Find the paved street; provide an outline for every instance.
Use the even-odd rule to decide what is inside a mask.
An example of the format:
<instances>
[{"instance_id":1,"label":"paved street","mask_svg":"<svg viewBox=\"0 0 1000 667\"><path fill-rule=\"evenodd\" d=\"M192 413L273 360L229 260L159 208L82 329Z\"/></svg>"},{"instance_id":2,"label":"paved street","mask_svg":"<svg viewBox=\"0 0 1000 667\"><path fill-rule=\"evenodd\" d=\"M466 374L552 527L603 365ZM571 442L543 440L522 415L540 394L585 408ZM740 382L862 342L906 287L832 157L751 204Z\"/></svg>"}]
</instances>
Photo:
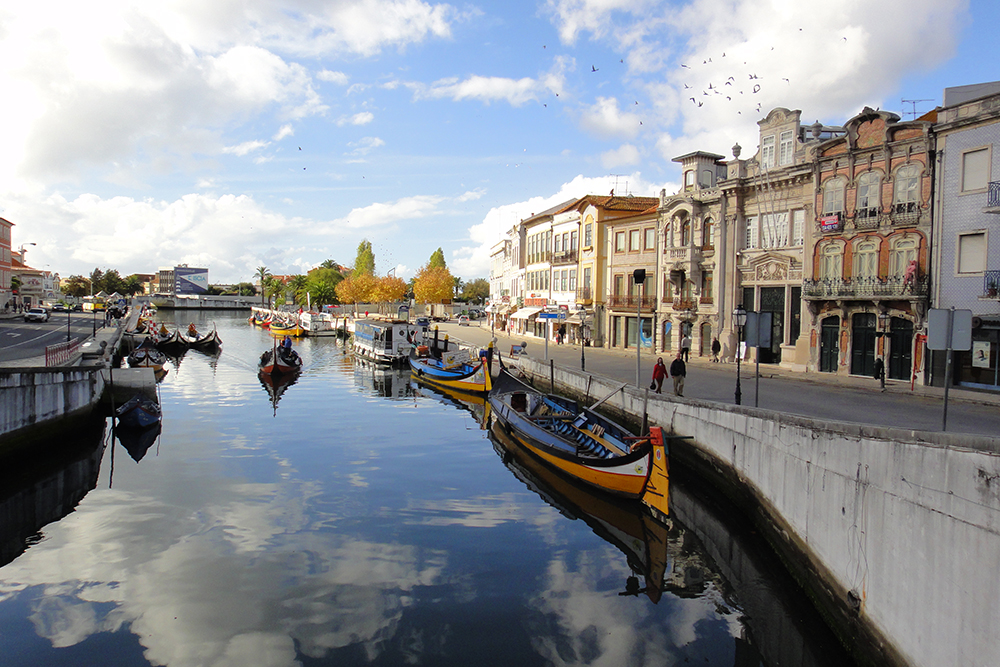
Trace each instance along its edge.
<instances>
[{"instance_id":1,"label":"paved street","mask_svg":"<svg viewBox=\"0 0 1000 667\"><path fill-rule=\"evenodd\" d=\"M766 365L761 365L759 408L829 420L852 422L919 430L941 431L944 389L918 386L911 392L909 383L887 380L887 391L882 393L875 379L834 377L827 374L801 373ZM949 393L948 416L948 431L1000 437L1000 395L952 388ZM692 354L685 386L685 397L733 404L736 381L736 365L696 359ZM636 377L636 354L597 348L585 348L586 371L634 384ZM447 323L440 325L442 334L479 345L486 345L491 337L489 326L463 326ZM497 332L498 350L505 358L512 344L528 341L528 355L534 359L545 359L545 341L531 337L512 337ZM549 357L559 365L579 369L581 362L581 347L573 345L557 345L549 341ZM742 405L752 407L755 403L755 364L745 362L742 366ZM641 386L648 386L656 356L645 350L641 357ZM664 382L664 396L672 397L672 384L670 378ZM672 357L665 356L664 360L668 367Z\"/></svg>"},{"instance_id":2,"label":"paved street","mask_svg":"<svg viewBox=\"0 0 1000 667\"><path fill-rule=\"evenodd\" d=\"M24 322L23 315L5 314L0 315L0 366L9 363L44 357L46 346L66 342L68 327L71 339L85 339L90 337L95 329L104 325L103 313L98 313L96 319L92 313L69 313L52 312L48 322Z\"/></svg>"}]
</instances>

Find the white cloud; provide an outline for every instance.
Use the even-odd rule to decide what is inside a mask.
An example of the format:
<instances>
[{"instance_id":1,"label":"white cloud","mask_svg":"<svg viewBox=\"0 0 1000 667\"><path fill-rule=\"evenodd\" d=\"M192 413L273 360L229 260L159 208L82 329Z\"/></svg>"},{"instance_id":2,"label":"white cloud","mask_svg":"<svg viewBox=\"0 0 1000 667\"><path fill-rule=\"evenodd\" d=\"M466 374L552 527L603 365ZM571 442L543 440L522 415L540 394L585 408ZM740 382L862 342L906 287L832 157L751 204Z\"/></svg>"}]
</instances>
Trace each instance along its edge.
<instances>
[{"instance_id":1,"label":"white cloud","mask_svg":"<svg viewBox=\"0 0 1000 667\"><path fill-rule=\"evenodd\" d=\"M497 101L505 101L513 106L521 106L528 102L550 97L555 94L561 94L565 87L565 72L573 68L573 59L558 57L550 71L541 74L538 79L527 77L516 79L503 77L474 75L462 80L456 77L441 79L428 86L412 82L405 84L413 90L417 98L450 99L455 101L470 100L477 100L487 104Z\"/></svg>"},{"instance_id":2,"label":"white cloud","mask_svg":"<svg viewBox=\"0 0 1000 667\"><path fill-rule=\"evenodd\" d=\"M328 82L334 83L338 85L348 85L349 78L344 72L326 70L322 70L316 74L317 79Z\"/></svg>"},{"instance_id":3,"label":"white cloud","mask_svg":"<svg viewBox=\"0 0 1000 667\"><path fill-rule=\"evenodd\" d=\"M294 136L294 129L290 124L286 124L282 125L272 138L273 141L279 141L289 136Z\"/></svg>"},{"instance_id":4,"label":"white cloud","mask_svg":"<svg viewBox=\"0 0 1000 667\"><path fill-rule=\"evenodd\" d=\"M470 191L465 192L457 198L457 201L462 202L478 200L485 195L486 191L484 188L477 188L477 189Z\"/></svg>"},{"instance_id":5,"label":"white cloud","mask_svg":"<svg viewBox=\"0 0 1000 667\"><path fill-rule=\"evenodd\" d=\"M349 155L360 156L366 155L374 149L385 145L385 142L381 139L377 137L365 137L356 142L347 143L349 147L355 149L349 153Z\"/></svg>"},{"instance_id":6,"label":"white cloud","mask_svg":"<svg viewBox=\"0 0 1000 667\"><path fill-rule=\"evenodd\" d=\"M360 112L353 115L339 118L336 123L338 126L351 125L359 126L371 123L374 119L374 114L370 112Z\"/></svg>"},{"instance_id":7,"label":"white cloud","mask_svg":"<svg viewBox=\"0 0 1000 667\"><path fill-rule=\"evenodd\" d=\"M421 219L426 218L438 212L438 204L442 201L441 197L428 196L424 195L403 198L393 202L382 202L374 203L368 206L354 209L342 219L334 222L347 228L360 229L380 228L400 221Z\"/></svg>"},{"instance_id":8,"label":"white cloud","mask_svg":"<svg viewBox=\"0 0 1000 667\"><path fill-rule=\"evenodd\" d=\"M247 141L235 146L227 146L222 149L222 153L227 154L231 154L239 156L243 156L253 151L269 146L270 142L255 140L253 141Z\"/></svg>"},{"instance_id":9,"label":"white cloud","mask_svg":"<svg viewBox=\"0 0 1000 667\"><path fill-rule=\"evenodd\" d=\"M582 128L601 138L633 138L637 136L640 126L640 119L634 112L620 110L617 98L599 97L596 103L581 114L580 123Z\"/></svg>"},{"instance_id":10,"label":"white cloud","mask_svg":"<svg viewBox=\"0 0 1000 667\"><path fill-rule=\"evenodd\" d=\"M602 166L606 169L613 169L626 166L633 166L639 163L641 159L641 155L639 149L630 144L625 144L615 150L609 151L601 154L601 160Z\"/></svg>"}]
</instances>

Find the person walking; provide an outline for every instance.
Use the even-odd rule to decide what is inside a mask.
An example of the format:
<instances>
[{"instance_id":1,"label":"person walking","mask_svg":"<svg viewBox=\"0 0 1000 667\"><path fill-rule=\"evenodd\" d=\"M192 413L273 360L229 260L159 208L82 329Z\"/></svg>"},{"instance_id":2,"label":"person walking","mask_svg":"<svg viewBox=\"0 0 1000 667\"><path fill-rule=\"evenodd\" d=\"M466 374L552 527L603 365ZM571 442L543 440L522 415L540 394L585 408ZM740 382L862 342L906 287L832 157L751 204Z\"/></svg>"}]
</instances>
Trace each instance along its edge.
<instances>
[{"instance_id":1,"label":"person walking","mask_svg":"<svg viewBox=\"0 0 1000 667\"><path fill-rule=\"evenodd\" d=\"M692 341L689 334L685 334L681 341L681 353L680 353L683 357L684 361L689 361L689 353Z\"/></svg>"},{"instance_id":2,"label":"person walking","mask_svg":"<svg viewBox=\"0 0 1000 667\"><path fill-rule=\"evenodd\" d=\"M653 368L652 381L655 386L651 387L655 389L655 393L660 394L661 392L663 382L668 374L667 369L663 361L662 357L659 357Z\"/></svg>"},{"instance_id":3,"label":"person walking","mask_svg":"<svg viewBox=\"0 0 1000 667\"><path fill-rule=\"evenodd\" d=\"M682 352L678 352L677 356L670 365L669 372L673 379L674 391L675 395L682 397L686 374L686 365L682 357Z\"/></svg>"},{"instance_id":4,"label":"person walking","mask_svg":"<svg viewBox=\"0 0 1000 667\"><path fill-rule=\"evenodd\" d=\"M719 355L721 351L721 346L720 342L716 336L713 341L711 346L711 350L713 355L712 361L717 363L719 360Z\"/></svg>"}]
</instances>

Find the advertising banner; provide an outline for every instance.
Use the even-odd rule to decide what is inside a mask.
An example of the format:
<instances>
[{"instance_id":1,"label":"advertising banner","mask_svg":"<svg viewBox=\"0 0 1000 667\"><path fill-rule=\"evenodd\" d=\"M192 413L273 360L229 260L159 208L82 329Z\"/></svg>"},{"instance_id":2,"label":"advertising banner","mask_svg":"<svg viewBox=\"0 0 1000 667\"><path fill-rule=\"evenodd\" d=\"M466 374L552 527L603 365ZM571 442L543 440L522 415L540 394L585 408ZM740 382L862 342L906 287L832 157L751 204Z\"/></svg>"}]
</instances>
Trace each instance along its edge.
<instances>
[{"instance_id":1,"label":"advertising banner","mask_svg":"<svg viewBox=\"0 0 1000 667\"><path fill-rule=\"evenodd\" d=\"M203 294L207 291L208 285L208 269L187 267L174 267L175 286L174 293L178 295L196 295Z\"/></svg>"}]
</instances>

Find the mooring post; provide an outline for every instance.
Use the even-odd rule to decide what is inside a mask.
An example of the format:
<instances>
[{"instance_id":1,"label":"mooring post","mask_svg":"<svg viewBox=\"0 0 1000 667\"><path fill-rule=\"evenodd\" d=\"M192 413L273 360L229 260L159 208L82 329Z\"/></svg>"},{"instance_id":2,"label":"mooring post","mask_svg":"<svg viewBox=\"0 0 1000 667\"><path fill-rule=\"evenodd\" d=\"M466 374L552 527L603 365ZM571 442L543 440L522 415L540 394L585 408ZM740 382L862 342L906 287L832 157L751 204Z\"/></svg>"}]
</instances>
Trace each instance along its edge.
<instances>
[{"instance_id":1,"label":"mooring post","mask_svg":"<svg viewBox=\"0 0 1000 667\"><path fill-rule=\"evenodd\" d=\"M550 365L550 392L555 394L554 385L554 360L550 359L549 361Z\"/></svg>"}]
</instances>

